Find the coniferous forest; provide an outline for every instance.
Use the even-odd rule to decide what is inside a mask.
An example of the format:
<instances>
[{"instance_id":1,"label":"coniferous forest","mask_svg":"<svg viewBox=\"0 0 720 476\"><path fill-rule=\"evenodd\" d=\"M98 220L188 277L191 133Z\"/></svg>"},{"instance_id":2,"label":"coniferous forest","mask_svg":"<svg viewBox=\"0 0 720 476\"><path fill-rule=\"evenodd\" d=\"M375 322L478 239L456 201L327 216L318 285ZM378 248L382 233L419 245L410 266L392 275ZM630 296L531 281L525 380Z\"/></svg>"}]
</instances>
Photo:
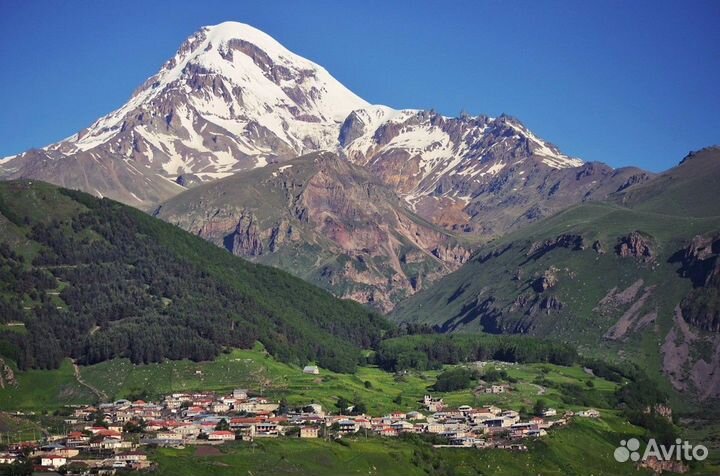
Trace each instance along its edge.
<instances>
[{"instance_id":1,"label":"coniferous forest","mask_svg":"<svg viewBox=\"0 0 720 476\"><path fill-rule=\"evenodd\" d=\"M2 213L37 249L31 260L17 253L6 243L0 246L0 271L4 288L0 292L0 317L5 322L23 322L26 333L4 329L0 335L0 352L16 361L20 368L55 369L66 356L86 365L122 356L136 363L158 362L167 359L209 360L226 347L250 347L258 340L279 360L302 363L310 360L337 371L353 371L359 359L360 349L375 346L389 324L381 317L354 303L340 300L281 271L245 262L173 227L110 200L99 200L83 193L42 187L34 192L46 197L38 202L50 208L52 200L72 201L83 210L64 219L39 220L17 213ZM176 252L181 249L192 249L195 262ZM9 210L9 194L5 194L1 212ZM1 184L4 189L22 187L18 184Z\"/></svg>"}]
</instances>

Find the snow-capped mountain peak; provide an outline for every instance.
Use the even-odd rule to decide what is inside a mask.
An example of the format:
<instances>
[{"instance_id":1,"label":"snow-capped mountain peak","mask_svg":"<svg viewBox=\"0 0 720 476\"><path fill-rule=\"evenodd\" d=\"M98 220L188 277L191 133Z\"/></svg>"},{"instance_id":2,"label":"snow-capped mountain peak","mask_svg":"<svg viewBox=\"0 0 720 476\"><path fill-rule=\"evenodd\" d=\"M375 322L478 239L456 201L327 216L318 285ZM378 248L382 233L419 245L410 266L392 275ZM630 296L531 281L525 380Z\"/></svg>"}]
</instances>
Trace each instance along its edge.
<instances>
[{"instance_id":1,"label":"snow-capped mountain peak","mask_svg":"<svg viewBox=\"0 0 720 476\"><path fill-rule=\"evenodd\" d=\"M490 118L486 116L451 118L426 110L396 110L386 106L371 105L345 87L321 66L296 54L265 33L241 22L228 22L202 28L185 40L172 58L138 88L127 103L72 137L40 150L29 151L1 164L0 175L10 177L31 176L147 208L193 185L319 150L336 151L352 162L368 168L420 211L429 200L445 199L465 205L499 175L526 165L538 165L548 170L576 167L583 162L566 156L511 117Z\"/></svg>"},{"instance_id":2,"label":"snow-capped mountain peak","mask_svg":"<svg viewBox=\"0 0 720 476\"><path fill-rule=\"evenodd\" d=\"M148 79L123 107L99 120L88 129L56 146L55 150L72 151L87 151L106 143L130 125L153 156L159 155L163 170L169 174L202 173L195 163L204 154L214 169L200 179L215 178L243 169L265 164L275 156L287 157L322 148L334 148L338 126L352 110L367 107L367 103L334 79L324 68L291 52L267 34L243 23L226 22L215 26L204 27L185 41L177 52L156 75ZM225 150L208 147L204 131L208 126L230 139ZM169 118L167 128L148 125L145 115ZM212 160L227 153L233 156ZM133 124L139 117L141 124Z\"/></svg>"}]
</instances>

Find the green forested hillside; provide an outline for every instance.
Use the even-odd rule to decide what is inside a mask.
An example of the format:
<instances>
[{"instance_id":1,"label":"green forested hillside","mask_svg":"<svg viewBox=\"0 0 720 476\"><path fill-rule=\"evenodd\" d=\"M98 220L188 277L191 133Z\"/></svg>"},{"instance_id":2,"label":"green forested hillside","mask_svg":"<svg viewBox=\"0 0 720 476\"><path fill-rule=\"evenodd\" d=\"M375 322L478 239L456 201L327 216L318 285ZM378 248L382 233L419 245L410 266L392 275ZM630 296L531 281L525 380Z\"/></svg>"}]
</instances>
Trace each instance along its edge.
<instances>
[{"instance_id":1,"label":"green forested hillside","mask_svg":"<svg viewBox=\"0 0 720 476\"><path fill-rule=\"evenodd\" d=\"M260 340L270 353L281 360L302 363L315 360L327 368L352 372L360 356L359 349L377 343L388 322L354 302L342 301L282 271L247 262L177 228L115 202L37 182L15 181L0 183L0 354L16 362L19 368L57 368L67 355L86 365L118 357L128 357L134 364L184 358L203 360L215 357L223 347L248 347Z\"/></svg>"}]
</instances>

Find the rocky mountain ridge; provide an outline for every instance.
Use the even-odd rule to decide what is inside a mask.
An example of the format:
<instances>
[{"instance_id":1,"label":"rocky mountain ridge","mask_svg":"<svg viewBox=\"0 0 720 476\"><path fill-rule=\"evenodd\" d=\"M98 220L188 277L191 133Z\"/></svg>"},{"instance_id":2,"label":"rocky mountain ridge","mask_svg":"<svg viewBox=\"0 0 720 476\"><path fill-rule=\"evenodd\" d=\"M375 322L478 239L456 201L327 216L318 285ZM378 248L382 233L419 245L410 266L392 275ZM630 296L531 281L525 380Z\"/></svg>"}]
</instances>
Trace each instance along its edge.
<instances>
[{"instance_id":1,"label":"rocky mountain ridge","mask_svg":"<svg viewBox=\"0 0 720 476\"><path fill-rule=\"evenodd\" d=\"M321 150L333 151L366 169L395 190L418 215L454 231L490 238L550 214L579 201L598 198L647 179L650 175L638 169L613 169L603 164L587 164L563 154L557 147L543 140L512 117L463 116L453 119L427 110L398 110L365 102L332 77L324 68L293 53L266 34L242 23L227 22L201 29L185 41L174 56L154 76L145 81L126 104L71 137L41 149L32 150L0 162L0 179L33 178L109 197L147 210L195 185Z\"/></svg>"},{"instance_id":2,"label":"rocky mountain ridge","mask_svg":"<svg viewBox=\"0 0 720 476\"><path fill-rule=\"evenodd\" d=\"M280 267L332 291L337 295L369 304L385 312L391 310L395 303L458 267L470 257L470 249L444 230L425 221L413 213L391 189L368 173L366 169L356 166L330 153L314 153L281 165L277 164L239 174L192 189L164 203L155 211L155 215L225 248L232 253L255 261Z\"/></svg>"}]
</instances>

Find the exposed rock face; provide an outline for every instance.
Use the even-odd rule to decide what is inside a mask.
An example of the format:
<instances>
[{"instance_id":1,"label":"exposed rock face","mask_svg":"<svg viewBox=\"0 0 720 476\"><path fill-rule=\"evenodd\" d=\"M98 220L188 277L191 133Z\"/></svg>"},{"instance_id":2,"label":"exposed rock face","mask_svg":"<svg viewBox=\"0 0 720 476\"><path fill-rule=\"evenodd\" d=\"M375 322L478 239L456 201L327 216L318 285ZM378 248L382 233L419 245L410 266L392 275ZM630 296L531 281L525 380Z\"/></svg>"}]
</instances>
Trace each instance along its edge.
<instances>
[{"instance_id":1,"label":"exposed rock face","mask_svg":"<svg viewBox=\"0 0 720 476\"><path fill-rule=\"evenodd\" d=\"M566 248L573 250L585 250L585 244L582 235L572 234L563 234L553 239L537 242L532 242L526 255L537 258L557 247Z\"/></svg>"},{"instance_id":2,"label":"exposed rock face","mask_svg":"<svg viewBox=\"0 0 720 476\"><path fill-rule=\"evenodd\" d=\"M5 359L0 358L0 388L3 389L7 387L13 387L17 386L17 382L13 371L11 367L3 360Z\"/></svg>"},{"instance_id":3,"label":"exposed rock face","mask_svg":"<svg viewBox=\"0 0 720 476\"><path fill-rule=\"evenodd\" d=\"M235 254L278 266L325 287L340 296L368 303L382 311L389 311L398 300L419 290L458 267L470 257L471 250L462 245L446 232L425 222L411 212L393 191L361 169L333 154L321 153L300 158L286 165L275 165L231 177L187 192L159 207L155 215L228 249Z\"/></svg>"},{"instance_id":4,"label":"exposed rock face","mask_svg":"<svg viewBox=\"0 0 720 476\"><path fill-rule=\"evenodd\" d=\"M599 254L605 254L605 249L602 243L598 240L593 243L592 247L595 252Z\"/></svg>"},{"instance_id":5,"label":"exposed rock face","mask_svg":"<svg viewBox=\"0 0 720 476\"><path fill-rule=\"evenodd\" d=\"M553 296L543 297L539 304L539 309L543 310L549 314L551 310L552 311L558 311L563 308L563 304L557 297Z\"/></svg>"},{"instance_id":6,"label":"exposed rock face","mask_svg":"<svg viewBox=\"0 0 720 476\"><path fill-rule=\"evenodd\" d=\"M242 256L258 256L263 254L263 244L260 238L257 225L257 220L252 213L243 213L234 231L229 237L230 244L229 251L235 255Z\"/></svg>"},{"instance_id":7,"label":"exposed rock face","mask_svg":"<svg viewBox=\"0 0 720 476\"><path fill-rule=\"evenodd\" d=\"M638 293L642 288L644 284L643 279L639 279L622 291L618 291L618 287L613 287L598 303L598 304L593 310L602 314L610 314L623 306L625 306L633 302Z\"/></svg>"},{"instance_id":8,"label":"exposed rock face","mask_svg":"<svg viewBox=\"0 0 720 476\"><path fill-rule=\"evenodd\" d=\"M692 330L683 316L683 312L679 306L675 310L674 325L666 336L661 348L663 356L662 366L665 374L675 389L681 392L694 392L700 400L714 399L720 397L720 344L720 335L716 334L703 337L697 330ZM706 349L706 352L696 352L696 349Z\"/></svg>"},{"instance_id":9,"label":"exposed rock face","mask_svg":"<svg viewBox=\"0 0 720 476\"><path fill-rule=\"evenodd\" d=\"M536 279L533 283L533 287L537 292L541 293L553 287L557 284L559 280L558 275L558 269L552 266L544 272L543 275Z\"/></svg>"},{"instance_id":10,"label":"exposed rock face","mask_svg":"<svg viewBox=\"0 0 720 476\"><path fill-rule=\"evenodd\" d=\"M622 314L614 325L607 331L603 337L610 340L624 340L632 333L638 332L657 320L657 310L653 306L649 309L645 306L651 304L650 298L655 290L655 286L648 286L643 288L644 281L640 279L621 292L614 288L599 302L594 311L606 316L612 316L622 310Z\"/></svg>"},{"instance_id":11,"label":"exposed rock face","mask_svg":"<svg viewBox=\"0 0 720 476\"><path fill-rule=\"evenodd\" d=\"M706 331L720 333L720 234L710 236L696 236L686 248L675 255L671 260L681 262L682 266L679 273L693 282L694 289L682 300L681 305L683 317L692 325Z\"/></svg>"},{"instance_id":12,"label":"exposed rock face","mask_svg":"<svg viewBox=\"0 0 720 476\"><path fill-rule=\"evenodd\" d=\"M272 228L269 241L269 251L273 253L279 250L284 245L289 242L292 242L294 238L294 230L288 219L282 219L277 225Z\"/></svg>"},{"instance_id":13,"label":"exposed rock face","mask_svg":"<svg viewBox=\"0 0 720 476\"><path fill-rule=\"evenodd\" d=\"M695 286L711 287L720 282L720 261L718 258L720 255L720 235L712 236L695 236L690 243L681 253L680 260L683 266L680 271L681 275L690 278Z\"/></svg>"},{"instance_id":14,"label":"exposed rock face","mask_svg":"<svg viewBox=\"0 0 720 476\"><path fill-rule=\"evenodd\" d=\"M619 239L616 248L617 254L622 257L632 257L646 262L653 261L655 258L654 246L651 237L639 231L635 231Z\"/></svg>"},{"instance_id":15,"label":"exposed rock face","mask_svg":"<svg viewBox=\"0 0 720 476\"><path fill-rule=\"evenodd\" d=\"M341 135L343 151L351 161L368 167L382 180L395 188L411 205L418 214L453 231L492 237L539 219L579 201L603 198L631 182L643 183L651 176L638 169L613 169L601 163L584 163L563 154L554 146L536 136L516 119L505 115L493 119L485 116L450 118L426 111L391 111L381 108L370 108L354 113L345 123Z\"/></svg>"}]
</instances>

